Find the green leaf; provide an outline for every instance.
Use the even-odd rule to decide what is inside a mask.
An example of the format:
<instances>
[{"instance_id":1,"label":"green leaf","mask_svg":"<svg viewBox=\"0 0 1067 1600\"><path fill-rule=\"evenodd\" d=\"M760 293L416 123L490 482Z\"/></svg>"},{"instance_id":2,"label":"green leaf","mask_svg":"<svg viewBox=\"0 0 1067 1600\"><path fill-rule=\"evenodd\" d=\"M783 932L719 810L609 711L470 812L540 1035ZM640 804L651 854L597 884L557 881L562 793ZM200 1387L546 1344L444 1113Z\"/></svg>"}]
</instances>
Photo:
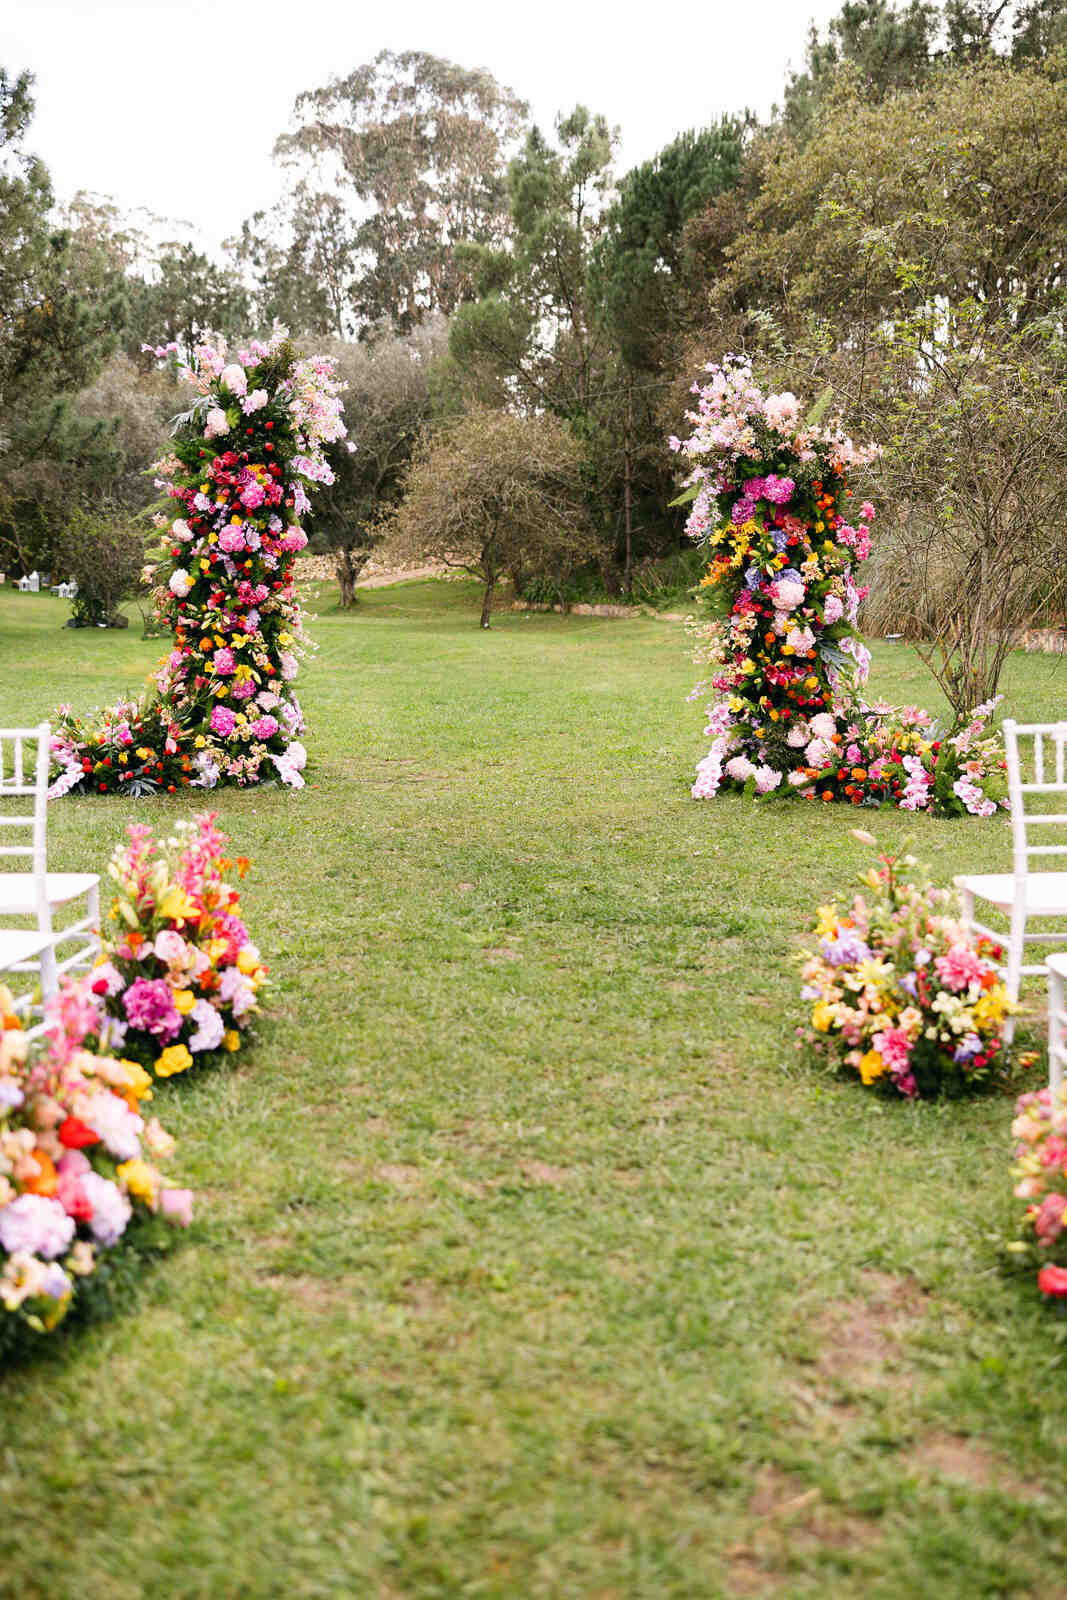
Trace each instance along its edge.
<instances>
[{"instance_id":1,"label":"green leaf","mask_svg":"<svg viewBox=\"0 0 1067 1600\"><path fill-rule=\"evenodd\" d=\"M829 384L820 395L807 414L804 425L805 429L817 427L821 422L833 397L833 387Z\"/></svg>"},{"instance_id":2,"label":"green leaf","mask_svg":"<svg viewBox=\"0 0 1067 1600\"><path fill-rule=\"evenodd\" d=\"M669 507L676 507L692 503L696 499L699 492L699 485L693 484L684 489L676 498L667 503Z\"/></svg>"}]
</instances>

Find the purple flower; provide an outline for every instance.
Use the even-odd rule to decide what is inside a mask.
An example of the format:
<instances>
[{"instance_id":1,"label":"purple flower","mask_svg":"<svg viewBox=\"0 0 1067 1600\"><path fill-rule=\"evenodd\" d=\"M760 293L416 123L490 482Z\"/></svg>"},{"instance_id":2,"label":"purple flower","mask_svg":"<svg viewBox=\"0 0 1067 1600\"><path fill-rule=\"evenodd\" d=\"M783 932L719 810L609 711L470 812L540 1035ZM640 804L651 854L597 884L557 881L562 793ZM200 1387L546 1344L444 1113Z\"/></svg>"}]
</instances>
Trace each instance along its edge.
<instances>
[{"instance_id":1,"label":"purple flower","mask_svg":"<svg viewBox=\"0 0 1067 1600\"><path fill-rule=\"evenodd\" d=\"M821 952L825 960L834 967L857 964L870 958L871 952L868 946L854 929L839 928L834 935L823 939L820 945Z\"/></svg>"},{"instance_id":2,"label":"purple flower","mask_svg":"<svg viewBox=\"0 0 1067 1600\"><path fill-rule=\"evenodd\" d=\"M162 979L137 978L121 997L130 1025L141 1031L150 1033L165 1042L175 1038L181 1027L181 1017L174 1004L173 991L169 983Z\"/></svg>"}]
</instances>

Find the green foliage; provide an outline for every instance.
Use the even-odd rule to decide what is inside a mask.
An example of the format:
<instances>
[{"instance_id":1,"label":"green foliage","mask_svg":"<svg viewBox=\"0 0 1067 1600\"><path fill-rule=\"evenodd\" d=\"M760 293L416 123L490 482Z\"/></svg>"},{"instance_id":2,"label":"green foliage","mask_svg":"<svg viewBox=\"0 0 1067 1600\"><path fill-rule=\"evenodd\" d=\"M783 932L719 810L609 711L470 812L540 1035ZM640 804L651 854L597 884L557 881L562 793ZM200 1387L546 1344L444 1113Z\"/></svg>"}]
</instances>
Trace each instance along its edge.
<instances>
[{"instance_id":1,"label":"green foliage","mask_svg":"<svg viewBox=\"0 0 1067 1600\"><path fill-rule=\"evenodd\" d=\"M403 499L382 525L387 552L402 561L431 558L478 575L485 584L481 626L488 629L496 583L507 574L520 590L529 578L562 576L591 558L597 543L588 523L582 483L583 457L572 433L550 414L522 416L500 411L470 413L424 439L403 478Z\"/></svg>"},{"instance_id":2,"label":"green foliage","mask_svg":"<svg viewBox=\"0 0 1067 1600\"><path fill-rule=\"evenodd\" d=\"M74 510L56 541L56 558L64 576L71 576L77 583L77 594L72 604L72 615L84 624L114 623L122 601L133 596L144 587L141 576L145 560L146 534L121 512L100 506L92 511Z\"/></svg>"},{"instance_id":3,"label":"green foliage","mask_svg":"<svg viewBox=\"0 0 1067 1600\"><path fill-rule=\"evenodd\" d=\"M609 207L590 264L590 284L598 315L604 319L627 367L659 373L679 326L691 316L689 301L705 287L691 282L684 273L684 228L716 196L736 186L740 180L747 119L723 117L717 126L681 134L650 161L628 172L619 184L619 198Z\"/></svg>"},{"instance_id":4,"label":"green foliage","mask_svg":"<svg viewBox=\"0 0 1067 1600\"><path fill-rule=\"evenodd\" d=\"M470 278L454 246L465 240L496 247L506 241L508 216L503 184L503 157L525 122L526 105L483 70L467 70L425 52L383 50L369 63L297 98L293 130L279 138L274 153L295 178L295 189L282 211L294 224L293 244L285 253L264 259L266 297L299 294L300 278L317 275L331 310L333 332L343 335L386 319L400 332L408 331L432 311L449 312L470 293ZM322 191L323 164L335 169L336 186Z\"/></svg>"}]
</instances>

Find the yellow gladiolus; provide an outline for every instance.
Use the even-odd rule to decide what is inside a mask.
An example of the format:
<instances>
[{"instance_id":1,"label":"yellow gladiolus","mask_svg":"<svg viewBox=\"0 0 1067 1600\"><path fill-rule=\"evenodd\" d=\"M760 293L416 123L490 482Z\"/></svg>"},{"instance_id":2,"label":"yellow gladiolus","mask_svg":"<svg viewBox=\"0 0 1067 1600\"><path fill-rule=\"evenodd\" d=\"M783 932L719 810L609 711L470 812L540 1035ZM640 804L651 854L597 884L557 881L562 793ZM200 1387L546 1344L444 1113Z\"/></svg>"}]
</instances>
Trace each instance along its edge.
<instances>
[{"instance_id":1,"label":"yellow gladiolus","mask_svg":"<svg viewBox=\"0 0 1067 1600\"><path fill-rule=\"evenodd\" d=\"M179 885L172 885L158 903L157 912L161 918L178 921L196 919L199 914L198 908Z\"/></svg>"}]
</instances>

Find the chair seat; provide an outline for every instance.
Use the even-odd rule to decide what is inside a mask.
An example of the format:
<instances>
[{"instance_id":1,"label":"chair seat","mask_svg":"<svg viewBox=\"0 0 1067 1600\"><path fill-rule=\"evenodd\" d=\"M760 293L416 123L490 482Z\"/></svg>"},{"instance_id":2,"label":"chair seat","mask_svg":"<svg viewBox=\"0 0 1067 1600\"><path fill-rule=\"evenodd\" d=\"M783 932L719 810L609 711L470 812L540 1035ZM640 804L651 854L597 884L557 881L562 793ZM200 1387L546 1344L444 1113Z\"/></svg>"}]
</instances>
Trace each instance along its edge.
<instances>
[{"instance_id":1,"label":"chair seat","mask_svg":"<svg viewBox=\"0 0 1067 1600\"><path fill-rule=\"evenodd\" d=\"M1028 914L1036 916L1055 915L1067 915L1067 872L1029 873L1025 880L1025 903ZM1016 879L1012 873L978 875L958 875L954 881L957 888L968 890L976 897L990 903L1006 914L1010 911L1015 899Z\"/></svg>"},{"instance_id":2,"label":"chair seat","mask_svg":"<svg viewBox=\"0 0 1067 1600\"><path fill-rule=\"evenodd\" d=\"M30 873L0 874L0 915L34 915L37 910L34 879ZM90 873L70 874L46 873L46 892L50 907L59 906L88 893L88 891L99 884L99 875Z\"/></svg>"},{"instance_id":3,"label":"chair seat","mask_svg":"<svg viewBox=\"0 0 1067 1600\"><path fill-rule=\"evenodd\" d=\"M18 930L0 929L0 971L7 971L17 964L34 960L47 950L52 942L47 936L34 932Z\"/></svg>"}]
</instances>

